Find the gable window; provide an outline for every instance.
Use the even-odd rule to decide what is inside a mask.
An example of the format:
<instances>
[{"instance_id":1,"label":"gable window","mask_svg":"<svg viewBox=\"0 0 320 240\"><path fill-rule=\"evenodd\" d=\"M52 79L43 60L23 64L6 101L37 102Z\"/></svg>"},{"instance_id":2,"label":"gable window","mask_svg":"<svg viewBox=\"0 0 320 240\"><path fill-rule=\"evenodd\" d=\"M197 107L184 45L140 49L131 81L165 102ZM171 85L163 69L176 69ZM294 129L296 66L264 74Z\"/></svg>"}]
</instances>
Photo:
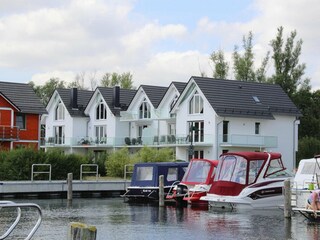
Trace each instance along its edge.
<instances>
[{"instance_id":1,"label":"gable window","mask_svg":"<svg viewBox=\"0 0 320 240\"><path fill-rule=\"evenodd\" d=\"M255 124L255 134L260 134L260 124L261 123L257 122Z\"/></svg>"},{"instance_id":2,"label":"gable window","mask_svg":"<svg viewBox=\"0 0 320 240\"><path fill-rule=\"evenodd\" d=\"M65 127L63 126L58 126L54 127L55 143L56 144L64 144L65 142Z\"/></svg>"},{"instance_id":3,"label":"gable window","mask_svg":"<svg viewBox=\"0 0 320 240\"><path fill-rule=\"evenodd\" d=\"M97 104L96 111L96 119L98 120L107 119L107 113L105 104L102 101L102 99L98 105Z\"/></svg>"},{"instance_id":4,"label":"gable window","mask_svg":"<svg viewBox=\"0 0 320 240\"><path fill-rule=\"evenodd\" d=\"M65 118L65 110L63 105L61 101L60 101L56 107L55 112L55 120L64 120Z\"/></svg>"},{"instance_id":5,"label":"gable window","mask_svg":"<svg viewBox=\"0 0 320 240\"><path fill-rule=\"evenodd\" d=\"M20 127L18 128L21 129L26 129L26 118L25 114L21 113L17 113L16 116L16 126Z\"/></svg>"},{"instance_id":6,"label":"gable window","mask_svg":"<svg viewBox=\"0 0 320 240\"><path fill-rule=\"evenodd\" d=\"M150 106L146 99L146 97L141 104L139 110L139 119L151 118Z\"/></svg>"},{"instance_id":7,"label":"gable window","mask_svg":"<svg viewBox=\"0 0 320 240\"><path fill-rule=\"evenodd\" d=\"M203 112L203 100L199 93L198 94L197 90L191 99L189 103L189 114L202 114Z\"/></svg>"}]
</instances>

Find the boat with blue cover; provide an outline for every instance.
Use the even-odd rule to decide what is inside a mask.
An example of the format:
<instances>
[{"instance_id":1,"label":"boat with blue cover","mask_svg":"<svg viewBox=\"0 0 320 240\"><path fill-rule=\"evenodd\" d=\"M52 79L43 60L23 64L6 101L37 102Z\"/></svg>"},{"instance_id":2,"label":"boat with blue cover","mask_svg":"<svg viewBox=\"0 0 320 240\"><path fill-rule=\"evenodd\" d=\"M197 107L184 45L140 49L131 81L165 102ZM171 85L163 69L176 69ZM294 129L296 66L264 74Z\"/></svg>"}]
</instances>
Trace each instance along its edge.
<instances>
[{"instance_id":1,"label":"boat with blue cover","mask_svg":"<svg viewBox=\"0 0 320 240\"><path fill-rule=\"evenodd\" d=\"M149 162L147 163L136 163L134 166L131 183L124 194L120 196L124 198L129 201L155 201L159 200L159 176L163 174L164 180L164 199L169 191L174 185L179 183L182 179L188 166L189 162Z\"/></svg>"}]
</instances>

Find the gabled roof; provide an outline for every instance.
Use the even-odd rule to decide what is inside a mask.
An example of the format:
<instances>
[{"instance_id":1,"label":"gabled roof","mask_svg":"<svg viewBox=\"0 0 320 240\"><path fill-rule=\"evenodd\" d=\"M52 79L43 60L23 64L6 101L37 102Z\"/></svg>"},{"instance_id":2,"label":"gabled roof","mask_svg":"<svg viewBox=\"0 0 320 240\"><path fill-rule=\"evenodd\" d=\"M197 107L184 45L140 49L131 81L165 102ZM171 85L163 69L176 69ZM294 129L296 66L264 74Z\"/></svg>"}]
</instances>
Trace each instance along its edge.
<instances>
[{"instance_id":1,"label":"gabled roof","mask_svg":"<svg viewBox=\"0 0 320 240\"><path fill-rule=\"evenodd\" d=\"M180 94L181 94L187 84L186 82L179 82L173 81L172 83L176 88Z\"/></svg>"},{"instance_id":2,"label":"gabled roof","mask_svg":"<svg viewBox=\"0 0 320 240\"><path fill-rule=\"evenodd\" d=\"M191 77L200 89L217 114L222 116L264 118L268 118L272 119L274 113L285 115L301 116L299 109L294 104L288 96L279 85L262 83L238 81L236 80L227 80L199 77Z\"/></svg>"},{"instance_id":3,"label":"gabled roof","mask_svg":"<svg viewBox=\"0 0 320 240\"><path fill-rule=\"evenodd\" d=\"M82 90L78 89L77 92L77 102L78 108L76 109L72 108L71 99L71 90L73 89L64 89L60 88L56 90L58 93L60 97L63 102L69 113L72 117L86 117L86 115L84 113L85 108L87 105L93 93L93 91L86 90Z\"/></svg>"},{"instance_id":4,"label":"gabled roof","mask_svg":"<svg viewBox=\"0 0 320 240\"><path fill-rule=\"evenodd\" d=\"M121 89L120 87L120 108L116 108L115 109L113 100L114 98L113 93L114 95L114 90L113 88L103 87L98 87L98 89L103 97L109 108L115 116L120 116L120 111L122 111L126 110L129 104L134 96L136 92L136 90L128 89Z\"/></svg>"},{"instance_id":5,"label":"gabled roof","mask_svg":"<svg viewBox=\"0 0 320 240\"><path fill-rule=\"evenodd\" d=\"M167 88L167 87L156 86L146 85L141 85L140 88L143 88L144 91L154 107L155 108L157 108L163 97L166 92Z\"/></svg>"},{"instance_id":6,"label":"gabled roof","mask_svg":"<svg viewBox=\"0 0 320 240\"><path fill-rule=\"evenodd\" d=\"M43 114L47 113L45 106L41 103L40 99L36 95L32 87L28 84L19 83L7 82L0 82L0 92L9 102L23 113L39 114Z\"/></svg>"}]
</instances>

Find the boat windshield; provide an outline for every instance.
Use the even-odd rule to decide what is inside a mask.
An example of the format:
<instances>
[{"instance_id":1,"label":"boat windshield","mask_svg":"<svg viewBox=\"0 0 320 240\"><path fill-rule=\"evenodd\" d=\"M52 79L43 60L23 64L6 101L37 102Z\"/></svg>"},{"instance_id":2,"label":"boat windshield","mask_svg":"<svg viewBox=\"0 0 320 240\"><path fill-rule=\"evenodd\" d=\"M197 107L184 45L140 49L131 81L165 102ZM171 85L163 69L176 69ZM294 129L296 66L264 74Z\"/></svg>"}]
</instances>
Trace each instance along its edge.
<instances>
[{"instance_id":1,"label":"boat windshield","mask_svg":"<svg viewBox=\"0 0 320 240\"><path fill-rule=\"evenodd\" d=\"M209 173L211 168L211 164L209 162L205 161L201 161L197 160L199 161L193 161L190 163L188 168L189 168L184 176L182 181L185 182L196 182L201 183L206 182Z\"/></svg>"},{"instance_id":2,"label":"boat windshield","mask_svg":"<svg viewBox=\"0 0 320 240\"><path fill-rule=\"evenodd\" d=\"M293 175L288 171L286 171L285 167L284 167L281 159L273 159L271 160L266 173L266 177L274 178L279 177L292 177Z\"/></svg>"},{"instance_id":3,"label":"boat windshield","mask_svg":"<svg viewBox=\"0 0 320 240\"><path fill-rule=\"evenodd\" d=\"M216 176L214 181L224 181L233 182L245 185L253 183L256 179L265 160L249 160L240 156L232 155L225 155L227 156L222 156L220 160L221 162L218 167Z\"/></svg>"}]
</instances>

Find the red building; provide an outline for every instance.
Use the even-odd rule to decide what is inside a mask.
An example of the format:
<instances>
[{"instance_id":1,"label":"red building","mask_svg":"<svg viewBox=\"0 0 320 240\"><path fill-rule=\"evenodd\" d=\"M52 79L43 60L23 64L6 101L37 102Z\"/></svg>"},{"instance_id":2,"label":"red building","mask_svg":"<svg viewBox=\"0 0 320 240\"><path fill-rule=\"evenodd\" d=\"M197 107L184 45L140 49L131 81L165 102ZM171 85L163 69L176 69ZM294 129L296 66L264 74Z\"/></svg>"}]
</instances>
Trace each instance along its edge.
<instances>
[{"instance_id":1,"label":"red building","mask_svg":"<svg viewBox=\"0 0 320 240\"><path fill-rule=\"evenodd\" d=\"M44 106L36 95L31 86L27 84L6 82L0 82L0 150L8 150L20 147L30 146L38 149L40 144L40 121L41 115L47 113Z\"/></svg>"}]
</instances>

